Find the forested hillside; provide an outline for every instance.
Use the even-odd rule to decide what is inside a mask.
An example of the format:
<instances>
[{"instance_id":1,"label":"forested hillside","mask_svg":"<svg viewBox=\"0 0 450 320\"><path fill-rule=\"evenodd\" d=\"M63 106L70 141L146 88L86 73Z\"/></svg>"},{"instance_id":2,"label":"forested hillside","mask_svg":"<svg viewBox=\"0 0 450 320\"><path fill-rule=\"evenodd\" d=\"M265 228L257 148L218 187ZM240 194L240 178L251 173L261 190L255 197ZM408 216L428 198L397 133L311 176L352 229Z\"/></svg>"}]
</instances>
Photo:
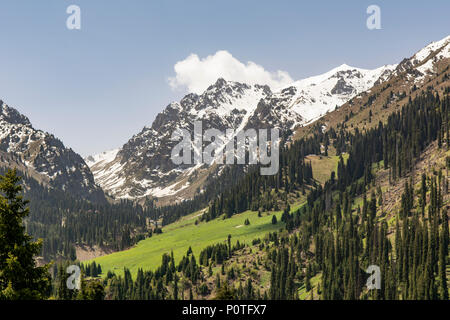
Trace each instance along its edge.
<instances>
[{"instance_id":1,"label":"forested hillside","mask_svg":"<svg viewBox=\"0 0 450 320\"><path fill-rule=\"evenodd\" d=\"M450 162L448 117L450 104L448 89L440 94L430 87L372 128L348 130L344 123L325 132L318 130L309 138L300 140L281 152L281 174L272 178L261 178L251 172L244 177L242 187L221 194L213 201L204 217L205 221L219 217L230 218L233 214L249 209L265 212L279 206L285 210L281 218L284 226L280 230L245 245L233 242L229 237L220 244L206 248L197 256L189 249L178 264L171 254L163 256L161 268L151 271L139 270L136 278L126 269L123 276L103 270L106 297L120 299L178 299L182 298L289 299L448 299L448 251L449 241L448 206L450 198L448 189ZM336 172L330 172L330 179L323 184L315 182L308 164L301 159L309 153L325 154L331 152L346 153L346 160L341 156ZM366 287L367 275L365 271L369 265L378 265L381 271L381 290L368 291ZM289 202L290 196L303 192L307 187L306 204L292 211ZM275 217L271 223L279 223Z\"/></svg>"},{"instance_id":2,"label":"forested hillside","mask_svg":"<svg viewBox=\"0 0 450 320\"><path fill-rule=\"evenodd\" d=\"M114 250L120 250L128 247L140 239L147 230L146 217L152 217L152 213L130 202L124 201L118 204L97 204L72 196L65 192L45 187L24 173L18 172L21 177L25 186L24 197L29 201L30 215L26 221L27 231L36 238L44 238L42 256L44 260L67 258L76 259L75 247L80 245L109 247ZM1 174L5 173L2 168Z\"/></svg>"}]
</instances>

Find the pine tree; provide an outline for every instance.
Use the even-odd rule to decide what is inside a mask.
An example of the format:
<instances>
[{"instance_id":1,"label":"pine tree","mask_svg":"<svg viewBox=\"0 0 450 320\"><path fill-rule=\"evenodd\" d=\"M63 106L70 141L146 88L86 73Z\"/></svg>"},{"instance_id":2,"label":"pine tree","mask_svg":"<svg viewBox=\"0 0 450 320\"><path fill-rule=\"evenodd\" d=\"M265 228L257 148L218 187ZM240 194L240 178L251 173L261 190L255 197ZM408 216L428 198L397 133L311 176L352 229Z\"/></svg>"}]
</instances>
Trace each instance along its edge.
<instances>
[{"instance_id":1,"label":"pine tree","mask_svg":"<svg viewBox=\"0 0 450 320\"><path fill-rule=\"evenodd\" d=\"M444 246L442 242L439 249L439 266L440 288L440 298L443 300L447 300L449 299L447 282L446 271L446 258L448 254L448 246ZM444 230L442 233L441 239L445 238L444 237Z\"/></svg>"},{"instance_id":2,"label":"pine tree","mask_svg":"<svg viewBox=\"0 0 450 320\"><path fill-rule=\"evenodd\" d=\"M66 271L66 269L68 265L67 263L62 263L57 267L56 284L56 298L59 300L70 300L74 297L74 293L76 296L76 292L73 291L75 290L70 290L67 286L67 280L69 276L69 275Z\"/></svg>"},{"instance_id":3,"label":"pine tree","mask_svg":"<svg viewBox=\"0 0 450 320\"><path fill-rule=\"evenodd\" d=\"M175 273L174 281L173 296L173 298L174 300L178 300L178 277Z\"/></svg>"},{"instance_id":4,"label":"pine tree","mask_svg":"<svg viewBox=\"0 0 450 320\"><path fill-rule=\"evenodd\" d=\"M273 225L277 224L277 219L275 215L273 215L272 219L272 223Z\"/></svg>"},{"instance_id":5,"label":"pine tree","mask_svg":"<svg viewBox=\"0 0 450 320\"><path fill-rule=\"evenodd\" d=\"M51 279L49 271L50 264L42 267L37 267L33 258L39 254L42 246L42 239L34 242L31 237L27 234L23 225L23 220L29 213L29 209L25 206L29 203L20 195L22 188L19 184L21 178L17 176L16 170L8 170L5 176L0 176L0 285L0 300L5 299L13 300L20 299L32 300L33 299L45 299L50 295L51 285Z\"/></svg>"}]
</instances>

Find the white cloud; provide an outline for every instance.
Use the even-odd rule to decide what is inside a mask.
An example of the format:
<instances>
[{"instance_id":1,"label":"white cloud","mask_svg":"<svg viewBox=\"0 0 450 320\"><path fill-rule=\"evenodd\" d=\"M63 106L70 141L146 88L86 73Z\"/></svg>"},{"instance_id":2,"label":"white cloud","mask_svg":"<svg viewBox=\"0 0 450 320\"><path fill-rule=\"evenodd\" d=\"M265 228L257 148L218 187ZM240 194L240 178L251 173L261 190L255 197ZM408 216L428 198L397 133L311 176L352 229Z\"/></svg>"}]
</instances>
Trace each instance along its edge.
<instances>
[{"instance_id":1,"label":"white cloud","mask_svg":"<svg viewBox=\"0 0 450 320\"><path fill-rule=\"evenodd\" d=\"M210 85L216 82L218 78L223 78L228 81L234 81L252 84L268 85L272 89L276 89L294 82L286 71L269 72L259 65L250 61L245 64L236 59L228 51L218 51L213 55L208 56L201 60L197 54L191 54L185 59L176 63L174 67L176 76L169 78L169 83L172 89L186 89L190 92L199 94L206 90Z\"/></svg>"}]
</instances>

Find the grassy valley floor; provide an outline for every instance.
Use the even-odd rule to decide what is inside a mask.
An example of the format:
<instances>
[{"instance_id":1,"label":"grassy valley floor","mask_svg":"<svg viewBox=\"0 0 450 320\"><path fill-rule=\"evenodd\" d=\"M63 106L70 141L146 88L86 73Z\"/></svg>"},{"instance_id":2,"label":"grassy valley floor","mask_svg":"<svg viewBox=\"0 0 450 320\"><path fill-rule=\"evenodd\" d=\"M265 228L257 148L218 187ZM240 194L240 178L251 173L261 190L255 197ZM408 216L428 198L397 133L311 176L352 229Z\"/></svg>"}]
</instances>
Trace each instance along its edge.
<instances>
[{"instance_id":1,"label":"grassy valley floor","mask_svg":"<svg viewBox=\"0 0 450 320\"><path fill-rule=\"evenodd\" d=\"M226 242L229 234L232 236L231 241L234 245L238 240L241 243L251 244L252 240L263 237L270 232L277 231L285 226L280 220L282 212L264 212L260 218L257 212L249 211L235 215L228 219L223 219L219 218L208 222L199 222L196 226L195 222L201 213L197 212L184 217L180 220L163 228L163 234L155 235L140 242L134 247L128 250L114 253L87 262L94 261L102 266L103 276L109 270L121 275L125 266L129 269L134 277L140 267L145 270L153 270L160 266L163 253L173 252L177 264L186 253L190 246L197 258L204 247L222 242ZM278 224L272 224L272 218L273 214L277 216ZM299 205L292 206L292 210L299 209ZM246 219L249 219L250 225L244 225Z\"/></svg>"}]
</instances>

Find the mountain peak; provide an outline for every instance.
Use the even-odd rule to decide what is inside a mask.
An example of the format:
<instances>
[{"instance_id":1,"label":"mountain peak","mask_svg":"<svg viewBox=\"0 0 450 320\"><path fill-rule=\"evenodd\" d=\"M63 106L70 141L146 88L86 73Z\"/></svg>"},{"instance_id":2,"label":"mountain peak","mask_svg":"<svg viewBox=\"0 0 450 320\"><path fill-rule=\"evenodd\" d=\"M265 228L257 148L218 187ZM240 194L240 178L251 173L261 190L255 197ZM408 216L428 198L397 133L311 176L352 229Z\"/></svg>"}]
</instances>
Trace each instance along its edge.
<instances>
[{"instance_id":1,"label":"mountain peak","mask_svg":"<svg viewBox=\"0 0 450 320\"><path fill-rule=\"evenodd\" d=\"M218 78L214 84L211 84L203 93L199 94L202 95L212 90L219 89L219 90L224 88L236 82L234 82L228 81L221 77L219 78Z\"/></svg>"},{"instance_id":2,"label":"mountain peak","mask_svg":"<svg viewBox=\"0 0 450 320\"><path fill-rule=\"evenodd\" d=\"M31 126L31 124L28 118L15 109L10 107L7 105L1 100L0 101L0 120L3 120L11 124L14 124L27 126Z\"/></svg>"},{"instance_id":3,"label":"mountain peak","mask_svg":"<svg viewBox=\"0 0 450 320\"><path fill-rule=\"evenodd\" d=\"M441 50L448 46L450 43L450 35L438 41L431 42L431 43L420 50L412 57L413 62L415 62L415 64L418 64L425 60L429 55L437 51L437 50ZM447 49L447 52L443 52L444 56L446 57L450 57L449 51Z\"/></svg>"},{"instance_id":4,"label":"mountain peak","mask_svg":"<svg viewBox=\"0 0 450 320\"><path fill-rule=\"evenodd\" d=\"M213 85L217 87L222 87L227 84L227 82L224 78L220 77L221 78L218 78L215 84Z\"/></svg>"},{"instance_id":5,"label":"mountain peak","mask_svg":"<svg viewBox=\"0 0 450 320\"><path fill-rule=\"evenodd\" d=\"M427 75L435 73L435 68L437 63L443 59L450 58L450 35L440 40L432 42L415 53L412 57L403 59L401 63L396 67L396 73L401 73L406 72L410 76L414 77L414 81L418 83L423 81Z\"/></svg>"},{"instance_id":6,"label":"mountain peak","mask_svg":"<svg viewBox=\"0 0 450 320\"><path fill-rule=\"evenodd\" d=\"M332 69L338 71L342 70L357 69L357 68L350 66L344 63L334 69Z\"/></svg>"},{"instance_id":7,"label":"mountain peak","mask_svg":"<svg viewBox=\"0 0 450 320\"><path fill-rule=\"evenodd\" d=\"M0 100L0 151L13 155L19 159L31 172L40 176L40 179L53 188L69 192L73 195L77 195L89 200L103 202L105 201L104 195L100 188L95 185L93 175L81 157L71 149L64 146L62 142L51 134L45 132L34 128L27 117L15 109L10 107ZM12 167L16 166L17 162L11 165Z\"/></svg>"},{"instance_id":8,"label":"mountain peak","mask_svg":"<svg viewBox=\"0 0 450 320\"><path fill-rule=\"evenodd\" d=\"M243 88L251 88L248 84L235 81L228 81L221 77L217 79L215 83L209 86L200 96L205 96L203 95L207 94L212 91L228 91L229 94L231 89L232 90L239 90Z\"/></svg>"},{"instance_id":9,"label":"mountain peak","mask_svg":"<svg viewBox=\"0 0 450 320\"><path fill-rule=\"evenodd\" d=\"M87 165L90 167L94 165L105 161L110 162L114 160L117 154L120 150L121 149L115 149L111 150L105 151L99 154L90 155L85 158L84 159Z\"/></svg>"}]
</instances>

